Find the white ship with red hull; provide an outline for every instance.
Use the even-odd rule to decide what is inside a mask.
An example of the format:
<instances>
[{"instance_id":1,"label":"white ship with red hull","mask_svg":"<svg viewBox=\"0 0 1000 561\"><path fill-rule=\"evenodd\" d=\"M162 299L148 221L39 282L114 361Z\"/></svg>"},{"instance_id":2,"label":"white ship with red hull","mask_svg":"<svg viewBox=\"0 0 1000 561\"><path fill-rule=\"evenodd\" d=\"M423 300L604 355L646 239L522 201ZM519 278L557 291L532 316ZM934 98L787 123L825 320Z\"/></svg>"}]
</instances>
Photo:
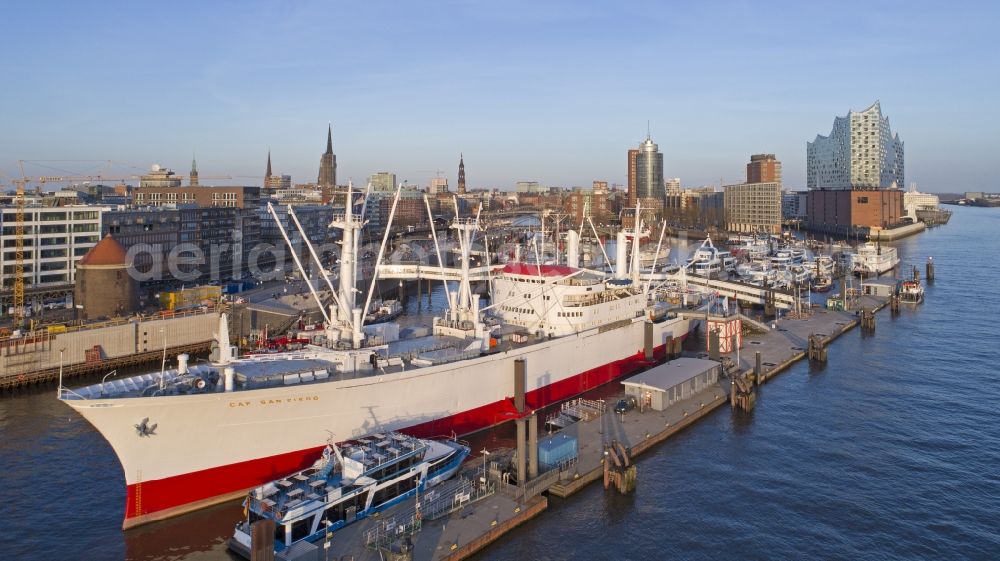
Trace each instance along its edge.
<instances>
[{"instance_id":1,"label":"white ship with red hull","mask_svg":"<svg viewBox=\"0 0 1000 561\"><path fill-rule=\"evenodd\" d=\"M685 338L691 327L689 320L671 316L640 283L622 273L614 279L573 267L514 263L487 271L493 286L493 304L482 308L470 288L469 250L476 223L456 221L463 257L461 283L449 296L451 306L446 316L433 319L433 335L399 340L395 324L361 326L361 308L353 305L352 233L362 222L352 213L338 221L345 231L340 291L331 290L337 303L331 307L323 337L300 351L232 358L223 317L220 323L218 363L189 366L182 360L176 369L107 382L73 390L60 388L60 398L94 425L110 443L122 464L128 489L124 528L158 520L244 495L249 489L312 465L331 437L340 442L377 432L399 430L422 437L468 433L514 419L515 359L526 360L526 402L531 409L539 408L599 386L648 365L645 344L651 331L653 360L663 359L668 345Z\"/></svg>"}]
</instances>

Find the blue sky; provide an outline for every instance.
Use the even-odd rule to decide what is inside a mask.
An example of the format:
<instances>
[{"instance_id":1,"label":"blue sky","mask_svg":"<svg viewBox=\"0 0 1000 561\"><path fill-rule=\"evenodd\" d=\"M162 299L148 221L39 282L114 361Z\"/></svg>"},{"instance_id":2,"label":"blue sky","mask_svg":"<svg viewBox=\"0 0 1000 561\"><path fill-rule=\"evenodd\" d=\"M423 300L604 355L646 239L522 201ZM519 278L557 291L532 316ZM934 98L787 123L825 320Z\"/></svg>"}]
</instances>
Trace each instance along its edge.
<instances>
[{"instance_id":1,"label":"blue sky","mask_svg":"<svg viewBox=\"0 0 1000 561\"><path fill-rule=\"evenodd\" d=\"M369 173L386 170L422 186L441 168L455 184L459 152L464 153L470 186L512 188L517 180L537 180L547 185L588 185L595 179L626 183L626 150L645 139L647 120L664 156L665 174L693 186L741 180L750 153L774 152L783 163L786 187L805 188L805 142L830 130L834 116L865 108L877 99L906 144L906 177L928 191L993 190L999 125L1000 58L995 37L999 8L987 3L871 2L867 3L667 2L217 2L38 2L8 4L0 44L0 182L7 186L19 160L113 160L117 173L136 173L157 162L185 173L195 152L202 175L232 175L232 183L260 184L269 147L276 172L291 174L296 182L315 181L328 121L333 123L339 178L362 182ZM91 172L99 163L68 162L45 164L76 173ZM55 174L52 169L34 165L29 175Z\"/></svg>"}]
</instances>

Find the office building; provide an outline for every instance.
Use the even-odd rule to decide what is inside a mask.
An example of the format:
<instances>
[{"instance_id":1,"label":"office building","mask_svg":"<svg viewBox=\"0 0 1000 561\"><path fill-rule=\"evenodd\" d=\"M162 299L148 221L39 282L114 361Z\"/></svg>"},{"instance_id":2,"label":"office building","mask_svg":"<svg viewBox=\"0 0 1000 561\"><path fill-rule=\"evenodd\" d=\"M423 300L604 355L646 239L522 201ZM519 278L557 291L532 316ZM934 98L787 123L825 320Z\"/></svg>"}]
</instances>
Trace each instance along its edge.
<instances>
[{"instance_id":1,"label":"office building","mask_svg":"<svg viewBox=\"0 0 1000 561\"><path fill-rule=\"evenodd\" d=\"M138 206L170 206L192 204L201 207L218 207L255 208L259 205L260 188L255 186L205 186L191 187L171 186L158 186L144 185L133 191L133 203Z\"/></svg>"},{"instance_id":2,"label":"office building","mask_svg":"<svg viewBox=\"0 0 1000 561\"><path fill-rule=\"evenodd\" d=\"M448 178L443 177L438 177L431 179L427 192L430 195L436 195L439 193L445 193L449 192Z\"/></svg>"},{"instance_id":3,"label":"office building","mask_svg":"<svg viewBox=\"0 0 1000 561\"><path fill-rule=\"evenodd\" d=\"M807 202L808 193L804 191L782 191L781 197L782 205L782 220L801 220L806 218Z\"/></svg>"},{"instance_id":4,"label":"office building","mask_svg":"<svg viewBox=\"0 0 1000 561\"><path fill-rule=\"evenodd\" d=\"M658 146L648 137L640 146L638 153L635 158L635 198L641 199L654 198L663 201L665 195L664 191L663 170L663 155L658 150Z\"/></svg>"},{"instance_id":5,"label":"office building","mask_svg":"<svg viewBox=\"0 0 1000 561\"><path fill-rule=\"evenodd\" d=\"M563 202L563 210L569 215L574 229L579 228L579 224L588 217L597 225L606 224L611 214L611 202L607 188L607 183L602 181L595 181L592 189L575 188L567 194ZM589 227L585 227L585 231L589 231Z\"/></svg>"},{"instance_id":6,"label":"office building","mask_svg":"<svg viewBox=\"0 0 1000 561\"><path fill-rule=\"evenodd\" d=\"M389 172L378 172L368 177L368 182L371 186L373 192L394 192L396 188L396 175Z\"/></svg>"},{"instance_id":7,"label":"office building","mask_svg":"<svg viewBox=\"0 0 1000 561\"><path fill-rule=\"evenodd\" d=\"M288 212L288 207L292 206L299 223L305 233L306 237L317 252L323 251L321 247L332 240L329 226L333 219L335 209L330 205L299 203L301 204L278 204L273 207L280 221L281 229L278 223L266 207L260 207L257 212L259 221L260 241L278 247L285 248L286 244L281 232L282 227L296 249L301 261L304 263L311 260L307 247L302 241L302 236ZM288 263L293 260L290 252L285 252L285 259Z\"/></svg>"},{"instance_id":8,"label":"office building","mask_svg":"<svg viewBox=\"0 0 1000 561\"><path fill-rule=\"evenodd\" d=\"M775 234L781 234L782 209L781 190L780 184L775 182L766 183L747 183L724 186L724 201L723 205L726 217L726 229L731 232L754 234L760 233Z\"/></svg>"},{"instance_id":9,"label":"office building","mask_svg":"<svg viewBox=\"0 0 1000 561\"><path fill-rule=\"evenodd\" d=\"M260 241L260 223L257 206L245 209L227 206L199 207L189 205L182 207L138 207L104 212L101 227L101 236L110 234L127 250L132 251L132 267L138 274L141 286L173 286L185 280L175 278L171 267L193 277L189 282L223 281L244 276L247 271L250 254ZM184 258L200 259L200 263L179 265L178 253L182 248Z\"/></svg>"},{"instance_id":10,"label":"office building","mask_svg":"<svg viewBox=\"0 0 1000 561\"><path fill-rule=\"evenodd\" d=\"M164 168L158 164L154 164L149 173L140 177L140 188L176 188L181 186L181 177L176 175L171 169Z\"/></svg>"},{"instance_id":11,"label":"office building","mask_svg":"<svg viewBox=\"0 0 1000 561\"><path fill-rule=\"evenodd\" d=\"M627 201L629 206L634 208L637 198L637 160L639 153L639 149L629 149L627 155L627 171L628 175L627 180L627 191L628 197Z\"/></svg>"},{"instance_id":12,"label":"office building","mask_svg":"<svg viewBox=\"0 0 1000 561\"><path fill-rule=\"evenodd\" d=\"M67 285L75 283L76 274L75 263L101 240L102 214L108 207L84 205L86 206L44 207L31 205L24 208L24 230L23 249L24 279L26 287ZM13 287L16 263L16 208L4 207L0 213L0 245L0 267L4 287Z\"/></svg>"},{"instance_id":13,"label":"office building","mask_svg":"<svg viewBox=\"0 0 1000 561\"><path fill-rule=\"evenodd\" d=\"M280 204L295 203L304 203L323 204L323 191L314 185L296 185L294 188L290 187L275 190L271 198Z\"/></svg>"},{"instance_id":14,"label":"office building","mask_svg":"<svg viewBox=\"0 0 1000 561\"><path fill-rule=\"evenodd\" d=\"M780 186L782 183L781 162L776 159L774 154L757 154L751 156L750 162L746 165L747 175L746 183L776 183Z\"/></svg>"},{"instance_id":15,"label":"office building","mask_svg":"<svg viewBox=\"0 0 1000 561\"><path fill-rule=\"evenodd\" d=\"M830 136L817 135L814 141L807 143L807 186L809 190L832 189L885 189L904 186L904 145L898 134L893 135L890 129L888 118L882 115L879 102L875 102L872 106L860 112L851 111L845 116L835 118Z\"/></svg>"},{"instance_id":16,"label":"office building","mask_svg":"<svg viewBox=\"0 0 1000 561\"><path fill-rule=\"evenodd\" d=\"M518 181L516 184L516 192L519 193L534 194L547 193L548 189L542 186L536 181Z\"/></svg>"}]
</instances>

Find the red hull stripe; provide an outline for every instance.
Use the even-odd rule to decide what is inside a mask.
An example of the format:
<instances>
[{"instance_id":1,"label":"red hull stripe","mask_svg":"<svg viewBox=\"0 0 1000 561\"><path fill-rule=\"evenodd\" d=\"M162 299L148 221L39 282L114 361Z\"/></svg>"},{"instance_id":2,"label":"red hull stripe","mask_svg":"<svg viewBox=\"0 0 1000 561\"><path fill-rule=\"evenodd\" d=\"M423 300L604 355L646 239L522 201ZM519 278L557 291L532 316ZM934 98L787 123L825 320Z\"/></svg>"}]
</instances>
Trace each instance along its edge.
<instances>
[{"instance_id":1,"label":"red hull stripe","mask_svg":"<svg viewBox=\"0 0 1000 561\"><path fill-rule=\"evenodd\" d=\"M155 514L169 509L179 514L188 510L178 508L191 503L210 504L212 498L230 495L282 477L310 466L320 456L323 446L203 470L158 480L153 480L129 485L127 489L126 527L129 519L141 517L151 521L162 517ZM537 409L571 397L637 371L648 364L641 351L632 356L598 367L528 393L526 399L529 409ZM406 428L405 432L421 438L455 434L467 434L514 419L517 415L513 397L436 420ZM665 354L665 345L654 349L654 361L662 360Z\"/></svg>"}]
</instances>

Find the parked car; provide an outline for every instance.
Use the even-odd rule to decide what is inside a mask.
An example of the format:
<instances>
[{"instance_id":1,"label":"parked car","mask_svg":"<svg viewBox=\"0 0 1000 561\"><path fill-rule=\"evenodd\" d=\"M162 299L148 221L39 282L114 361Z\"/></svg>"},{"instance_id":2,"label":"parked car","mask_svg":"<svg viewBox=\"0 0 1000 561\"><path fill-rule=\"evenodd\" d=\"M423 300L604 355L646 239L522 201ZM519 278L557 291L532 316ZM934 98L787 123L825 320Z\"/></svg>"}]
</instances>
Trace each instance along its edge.
<instances>
[{"instance_id":1,"label":"parked car","mask_svg":"<svg viewBox=\"0 0 1000 561\"><path fill-rule=\"evenodd\" d=\"M637 401L635 397L631 396L628 396L624 398L619 400L616 405L614 409L616 413L623 414L630 410L637 408Z\"/></svg>"}]
</instances>

